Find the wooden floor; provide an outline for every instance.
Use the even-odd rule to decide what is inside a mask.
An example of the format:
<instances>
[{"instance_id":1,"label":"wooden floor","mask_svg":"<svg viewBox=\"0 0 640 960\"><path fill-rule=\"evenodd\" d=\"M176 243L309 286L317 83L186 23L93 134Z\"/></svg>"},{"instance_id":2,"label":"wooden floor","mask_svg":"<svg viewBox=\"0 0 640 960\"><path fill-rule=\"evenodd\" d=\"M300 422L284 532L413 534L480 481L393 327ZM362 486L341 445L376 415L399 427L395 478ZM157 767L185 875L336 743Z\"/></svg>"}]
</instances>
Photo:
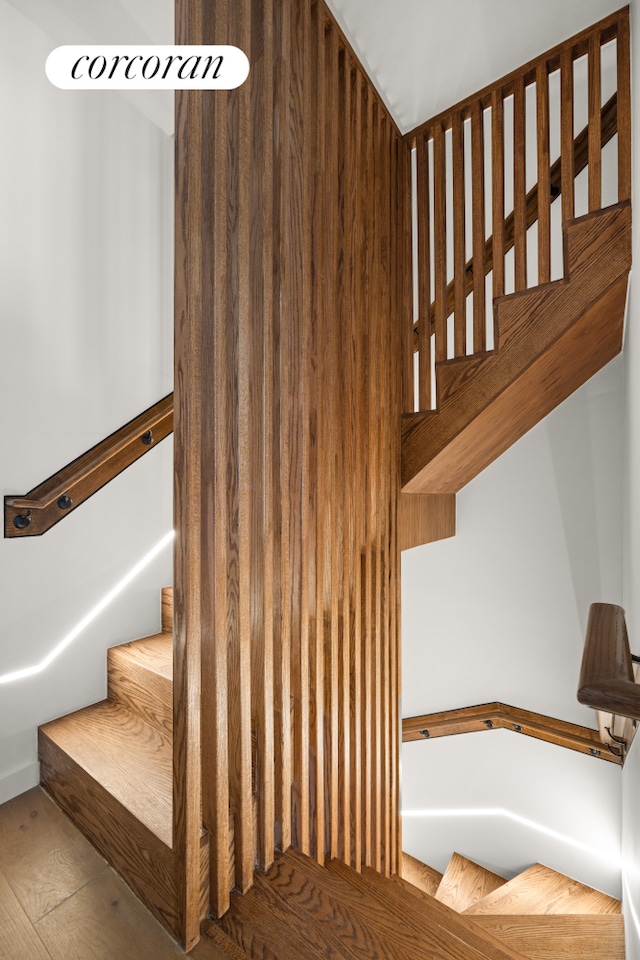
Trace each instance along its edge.
<instances>
[{"instance_id":1,"label":"wooden floor","mask_svg":"<svg viewBox=\"0 0 640 960\"><path fill-rule=\"evenodd\" d=\"M40 788L34 789L0 806L0 959L5 960L164 960L186 955L83 836ZM196 960L228 960L211 941L203 941L188 955Z\"/></svg>"}]
</instances>

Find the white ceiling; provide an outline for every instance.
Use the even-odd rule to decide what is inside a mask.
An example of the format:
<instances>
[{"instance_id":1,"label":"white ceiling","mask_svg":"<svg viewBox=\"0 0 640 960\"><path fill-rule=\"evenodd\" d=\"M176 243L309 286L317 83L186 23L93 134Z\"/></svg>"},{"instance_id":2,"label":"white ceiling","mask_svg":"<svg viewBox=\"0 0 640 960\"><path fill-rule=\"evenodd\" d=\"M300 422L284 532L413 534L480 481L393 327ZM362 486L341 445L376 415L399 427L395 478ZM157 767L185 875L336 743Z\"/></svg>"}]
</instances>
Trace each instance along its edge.
<instances>
[{"instance_id":1,"label":"white ceiling","mask_svg":"<svg viewBox=\"0 0 640 960\"><path fill-rule=\"evenodd\" d=\"M326 0L402 131L407 131L624 5L620 0L459 0Z\"/></svg>"}]
</instances>

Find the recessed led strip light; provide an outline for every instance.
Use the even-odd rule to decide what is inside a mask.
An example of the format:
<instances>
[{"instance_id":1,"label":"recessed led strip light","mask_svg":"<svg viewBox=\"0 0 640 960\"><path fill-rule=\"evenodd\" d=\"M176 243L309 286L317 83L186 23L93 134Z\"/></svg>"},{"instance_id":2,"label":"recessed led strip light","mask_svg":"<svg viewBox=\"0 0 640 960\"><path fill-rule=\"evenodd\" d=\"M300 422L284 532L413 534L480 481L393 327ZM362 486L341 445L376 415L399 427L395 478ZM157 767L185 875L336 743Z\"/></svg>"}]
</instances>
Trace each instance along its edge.
<instances>
[{"instance_id":1,"label":"recessed led strip light","mask_svg":"<svg viewBox=\"0 0 640 960\"><path fill-rule=\"evenodd\" d=\"M42 672L73 642L126 587L174 538L175 532L171 530L112 588L86 615L54 648L40 663L4 674L0 676L0 684L11 683Z\"/></svg>"},{"instance_id":2,"label":"recessed led strip light","mask_svg":"<svg viewBox=\"0 0 640 960\"><path fill-rule=\"evenodd\" d=\"M621 864L621 855L619 851L607 853L590 846L551 828L515 813L505 808L453 808L449 809L430 809L402 810L402 817L442 818L449 817L503 817L530 828L606 861L619 868Z\"/></svg>"}]
</instances>

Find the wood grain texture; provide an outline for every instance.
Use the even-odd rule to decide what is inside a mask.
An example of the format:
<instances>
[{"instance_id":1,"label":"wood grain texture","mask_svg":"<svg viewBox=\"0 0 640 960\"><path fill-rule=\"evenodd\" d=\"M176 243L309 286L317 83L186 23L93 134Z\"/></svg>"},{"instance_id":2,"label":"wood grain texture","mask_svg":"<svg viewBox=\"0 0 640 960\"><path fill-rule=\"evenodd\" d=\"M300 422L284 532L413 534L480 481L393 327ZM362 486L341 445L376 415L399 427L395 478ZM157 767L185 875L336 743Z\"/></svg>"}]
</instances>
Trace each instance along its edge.
<instances>
[{"instance_id":1,"label":"wood grain texture","mask_svg":"<svg viewBox=\"0 0 640 960\"><path fill-rule=\"evenodd\" d=\"M430 130L438 123L449 125L453 115L458 112L467 117L476 102L480 102L484 109L490 106L493 93L496 88L502 88L505 98L513 93L514 82L521 76L527 86L535 82L536 70L541 60L547 62L549 74L559 68L562 55L567 49L571 51L574 60L586 55L588 51L589 39L593 32L598 32L602 46L615 38L625 21L628 23L629 9L628 5L569 38L520 67L460 101L405 134L405 138L410 141L424 130Z\"/></svg>"},{"instance_id":2,"label":"wood grain texture","mask_svg":"<svg viewBox=\"0 0 640 960\"><path fill-rule=\"evenodd\" d=\"M628 639L624 610L618 605L597 603L590 607L578 692L578 701L599 710L625 717L640 719L640 689L635 680Z\"/></svg>"},{"instance_id":3,"label":"wood grain texture","mask_svg":"<svg viewBox=\"0 0 640 960\"><path fill-rule=\"evenodd\" d=\"M539 914L543 915L556 914L620 914L621 908L619 901L599 891L580 883L541 864L535 864L464 911L468 916Z\"/></svg>"},{"instance_id":4,"label":"wood grain texture","mask_svg":"<svg viewBox=\"0 0 640 960\"><path fill-rule=\"evenodd\" d=\"M172 635L163 633L111 648L107 652L107 678L109 699L140 715L142 719L156 727L171 739L173 734L173 658Z\"/></svg>"},{"instance_id":5,"label":"wood grain texture","mask_svg":"<svg viewBox=\"0 0 640 960\"><path fill-rule=\"evenodd\" d=\"M35 788L0 806L0 871L11 887L29 921L33 923L49 912L105 869L105 862L90 844L61 813L49 797L39 788Z\"/></svg>"},{"instance_id":6,"label":"wood grain texture","mask_svg":"<svg viewBox=\"0 0 640 960\"><path fill-rule=\"evenodd\" d=\"M536 111L538 190L538 284L550 282L551 277L551 213L549 140L550 136L549 103L549 88L546 62L538 64L536 75Z\"/></svg>"},{"instance_id":7,"label":"wood grain texture","mask_svg":"<svg viewBox=\"0 0 640 960\"><path fill-rule=\"evenodd\" d=\"M424 414L403 415L402 432L402 479L404 492L454 493L620 351L630 256L630 209L624 203L579 219L567 228L564 247L568 266L565 279L498 300L495 305L499 335L497 352L484 358L453 362L441 366L439 373L440 408L438 415ZM529 322L533 314L537 323Z\"/></svg>"},{"instance_id":8,"label":"wood grain texture","mask_svg":"<svg viewBox=\"0 0 640 960\"><path fill-rule=\"evenodd\" d=\"M454 495L405 494L401 492L399 501L398 520L398 531L401 550L409 549L419 545L454 536L456 531L456 504Z\"/></svg>"},{"instance_id":9,"label":"wood grain texture","mask_svg":"<svg viewBox=\"0 0 640 960\"><path fill-rule=\"evenodd\" d=\"M39 484L22 497L13 495L5 497L5 537L24 537L40 535L48 530L125 469L154 447L173 430L173 395L171 394L149 408L46 480ZM13 520L19 515L25 515L26 511L31 511L29 525L23 529L16 528ZM71 505L65 508L58 507L58 500L64 496L70 497ZM151 430L151 444L144 443L142 437Z\"/></svg>"},{"instance_id":10,"label":"wood grain texture","mask_svg":"<svg viewBox=\"0 0 640 960\"><path fill-rule=\"evenodd\" d=\"M504 104L502 90L498 88L493 92L491 104L492 130L492 252L491 262L493 273L493 298L504 295L505 220L504 215Z\"/></svg>"},{"instance_id":11,"label":"wood grain texture","mask_svg":"<svg viewBox=\"0 0 640 960\"><path fill-rule=\"evenodd\" d=\"M554 197L561 193L563 197L563 220L574 219L574 178L588 167L588 123L573 140L573 101L568 99L572 96L573 62L567 53L568 70L562 82L567 84L567 92L563 94L562 125L562 155L551 166L549 172L550 193ZM485 274L494 270L494 245L501 242L505 253L513 249L515 242L515 218L513 210L503 221L502 228L494 222L494 234L486 240L484 254ZM601 147L606 146L616 134L618 129L617 94L615 92L602 108L601 129ZM527 231L538 219L538 184L536 183L526 194L525 213ZM473 291L473 257L465 263L464 286L467 295ZM453 281L447 285L447 315L455 309L455 286ZM419 349L415 328L412 341L414 349ZM499 252L496 246L495 255L498 269ZM562 156L567 158L563 165Z\"/></svg>"},{"instance_id":12,"label":"wood grain texture","mask_svg":"<svg viewBox=\"0 0 640 960\"><path fill-rule=\"evenodd\" d=\"M535 738L618 764L622 762L621 757L610 752L605 747L598 730L589 728L498 702L494 702L476 706L468 707L403 719L403 742L435 738L443 736L499 729L504 729Z\"/></svg>"},{"instance_id":13,"label":"wood grain texture","mask_svg":"<svg viewBox=\"0 0 640 960\"><path fill-rule=\"evenodd\" d=\"M601 208L602 188L601 131L601 69L600 38L598 32L594 31L589 38L588 61L588 102L589 118L588 125L589 129L588 140L589 147L588 156L588 191L589 211L595 211Z\"/></svg>"},{"instance_id":14,"label":"wood grain texture","mask_svg":"<svg viewBox=\"0 0 640 960\"><path fill-rule=\"evenodd\" d=\"M476 916L476 923L493 934L510 947L521 952L530 960L625 960L624 925L622 916L605 915L601 916L591 914L587 917L581 915L509 916Z\"/></svg>"},{"instance_id":15,"label":"wood grain texture","mask_svg":"<svg viewBox=\"0 0 640 960\"><path fill-rule=\"evenodd\" d=\"M401 329L411 329L398 314L396 296L409 309L406 223L393 214L408 200L405 150L400 134L323 2L255 0L211 5L185 0L181 36L192 42L229 42L250 50L253 71L236 94L188 95L179 101L176 320L176 519L174 711L175 768L174 829L182 844L191 843L197 809L185 792L193 743L189 739L190 719L176 715L177 705L198 692L196 670L201 673L202 817L211 838L211 910L220 916L228 905L230 859L240 890L251 885L254 862L268 868L276 849L295 843L321 861L330 852L357 866L367 857L389 873L397 860L398 726L398 568L396 527L399 441L395 427L400 410Z\"/></svg>"},{"instance_id":16,"label":"wood grain texture","mask_svg":"<svg viewBox=\"0 0 640 960\"><path fill-rule=\"evenodd\" d=\"M428 139L425 134L416 139L418 224L418 257L423 266L418 272L418 337L417 348L419 352L419 409L431 409L431 336L432 332L431 299L431 246L429 185L430 179ZM458 169L454 166L455 188L460 191L462 182L460 175L458 154L454 152L454 164L458 161ZM457 253L460 240L460 224L456 230L454 225L454 241ZM458 133L454 130L454 151L458 142ZM413 397L410 397L411 406L413 409Z\"/></svg>"},{"instance_id":17,"label":"wood grain texture","mask_svg":"<svg viewBox=\"0 0 640 960\"><path fill-rule=\"evenodd\" d=\"M480 353L486 350L485 283L485 267L484 263L485 245L485 197L484 174L485 153L484 134L484 113L478 102L471 112L472 150L472 224L474 277L473 282L473 353ZM446 290L443 297L446 304Z\"/></svg>"},{"instance_id":18,"label":"wood grain texture","mask_svg":"<svg viewBox=\"0 0 640 960\"><path fill-rule=\"evenodd\" d=\"M31 924L2 872L0 872L0 956L5 960L23 960L27 957L31 960L51 960L51 956L45 947L38 934Z\"/></svg>"},{"instance_id":19,"label":"wood grain texture","mask_svg":"<svg viewBox=\"0 0 640 960\"><path fill-rule=\"evenodd\" d=\"M454 255L454 356L463 356L466 352L466 294L465 271L466 232L465 211L465 167L464 144L464 128L461 115L457 114L453 119L452 130L453 211ZM429 260L420 254L420 259L423 264L428 264ZM421 171L418 177L418 186L425 174ZM424 268L419 272L419 276L428 272ZM421 402L420 409L429 408Z\"/></svg>"},{"instance_id":20,"label":"wood grain texture","mask_svg":"<svg viewBox=\"0 0 640 960\"><path fill-rule=\"evenodd\" d=\"M46 947L52 960L112 960L117 957L134 957L138 960L156 960L184 955L180 947L160 925L150 923L145 908L111 870L104 870L101 874L67 899L35 924L35 929Z\"/></svg>"},{"instance_id":21,"label":"wood grain texture","mask_svg":"<svg viewBox=\"0 0 640 960\"><path fill-rule=\"evenodd\" d=\"M567 222L575 218L574 179L576 174L575 167L574 134L574 68L572 54L570 49L564 49L561 58L561 174L562 216L563 222Z\"/></svg>"},{"instance_id":22,"label":"wood grain texture","mask_svg":"<svg viewBox=\"0 0 640 960\"><path fill-rule=\"evenodd\" d=\"M494 873L455 852L453 852L441 881L434 895L437 900L445 904L458 912L462 912L502 886L506 883L506 879Z\"/></svg>"},{"instance_id":23,"label":"wood grain texture","mask_svg":"<svg viewBox=\"0 0 640 960\"><path fill-rule=\"evenodd\" d=\"M404 851L401 858L401 869L400 876L406 881L430 896L434 896L437 889L443 876L440 872L418 860Z\"/></svg>"},{"instance_id":24,"label":"wood grain texture","mask_svg":"<svg viewBox=\"0 0 640 960\"><path fill-rule=\"evenodd\" d=\"M164 587L161 592L161 617L162 633L173 633L173 587Z\"/></svg>"},{"instance_id":25,"label":"wood grain texture","mask_svg":"<svg viewBox=\"0 0 640 960\"><path fill-rule=\"evenodd\" d=\"M513 180L514 202L514 291L519 291L527 288L526 209L526 111L524 78L520 76L514 79L513 110L513 153L514 161Z\"/></svg>"},{"instance_id":26,"label":"wood grain texture","mask_svg":"<svg viewBox=\"0 0 640 960\"><path fill-rule=\"evenodd\" d=\"M630 48L629 7L623 11L618 25L617 44L617 71L618 129L618 201L631 199L631 125Z\"/></svg>"}]
</instances>

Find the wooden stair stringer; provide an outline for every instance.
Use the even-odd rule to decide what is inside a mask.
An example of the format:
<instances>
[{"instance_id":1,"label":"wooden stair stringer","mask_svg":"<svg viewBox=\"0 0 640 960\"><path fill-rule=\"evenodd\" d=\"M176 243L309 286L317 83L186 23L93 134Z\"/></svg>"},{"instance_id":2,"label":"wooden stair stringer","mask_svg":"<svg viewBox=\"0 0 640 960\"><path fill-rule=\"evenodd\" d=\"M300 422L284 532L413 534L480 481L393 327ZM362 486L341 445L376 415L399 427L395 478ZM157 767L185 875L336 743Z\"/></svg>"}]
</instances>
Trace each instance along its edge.
<instances>
[{"instance_id":1,"label":"wooden stair stringer","mask_svg":"<svg viewBox=\"0 0 640 960\"><path fill-rule=\"evenodd\" d=\"M555 914L576 915L615 915L621 912L620 902L614 898L541 864L535 864L464 911L464 916L497 915L551 915Z\"/></svg>"},{"instance_id":2,"label":"wooden stair stringer","mask_svg":"<svg viewBox=\"0 0 640 960\"><path fill-rule=\"evenodd\" d=\"M402 492L441 494L456 492L621 351L628 274L631 263L631 208L627 201L575 220L565 226L566 278L495 300L498 348L495 353L437 365L440 404L437 411L404 415L402 425Z\"/></svg>"},{"instance_id":3,"label":"wooden stair stringer","mask_svg":"<svg viewBox=\"0 0 640 960\"><path fill-rule=\"evenodd\" d=\"M434 895L436 899L458 912L462 912L502 886L507 882L505 878L493 873L459 854L454 852L450 859L441 881Z\"/></svg>"},{"instance_id":4,"label":"wooden stair stringer","mask_svg":"<svg viewBox=\"0 0 640 960\"><path fill-rule=\"evenodd\" d=\"M479 915L474 917L475 922L484 929L490 931L500 940L512 948L521 952L530 960L625 960L624 919L621 915L575 915L548 914L544 915Z\"/></svg>"}]
</instances>

